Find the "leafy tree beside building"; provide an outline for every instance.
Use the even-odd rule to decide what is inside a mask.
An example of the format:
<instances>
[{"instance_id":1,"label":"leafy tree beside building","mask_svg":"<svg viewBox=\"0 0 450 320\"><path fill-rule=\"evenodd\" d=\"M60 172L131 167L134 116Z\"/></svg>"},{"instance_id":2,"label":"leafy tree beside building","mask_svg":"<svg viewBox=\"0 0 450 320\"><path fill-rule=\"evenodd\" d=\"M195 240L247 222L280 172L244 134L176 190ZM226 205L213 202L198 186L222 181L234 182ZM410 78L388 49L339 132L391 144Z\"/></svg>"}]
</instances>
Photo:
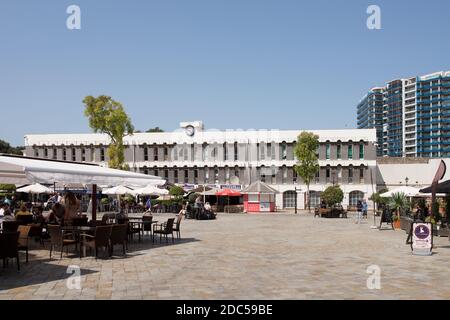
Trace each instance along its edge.
<instances>
[{"instance_id":1,"label":"leafy tree beside building","mask_svg":"<svg viewBox=\"0 0 450 320\"><path fill-rule=\"evenodd\" d=\"M317 149L319 148L319 137L310 132L302 132L298 137L297 142L294 149L294 153L298 161L294 168L297 173L303 180L307 187L307 203L308 209L310 212L310 185L320 168L319 165L317 153Z\"/></svg>"},{"instance_id":2,"label":"leafy tree beside building","mask_svg":"<svg viewBox=\"0 0 450 320\"><path fill-rule=\"evenodd\" d=\"M85 116L89 118L89 126L97 133L102 133L106 134L110 137L111 142L108 148L109 162L109 167L111 168L127 170L129 169L125 162L123 138L134 133L134 127L131 122L131 120L126 113L121 103L115 101L109 96L102 95L97 97L88 96L82 101L85 105Z\"/></svg>"}]
</instances>

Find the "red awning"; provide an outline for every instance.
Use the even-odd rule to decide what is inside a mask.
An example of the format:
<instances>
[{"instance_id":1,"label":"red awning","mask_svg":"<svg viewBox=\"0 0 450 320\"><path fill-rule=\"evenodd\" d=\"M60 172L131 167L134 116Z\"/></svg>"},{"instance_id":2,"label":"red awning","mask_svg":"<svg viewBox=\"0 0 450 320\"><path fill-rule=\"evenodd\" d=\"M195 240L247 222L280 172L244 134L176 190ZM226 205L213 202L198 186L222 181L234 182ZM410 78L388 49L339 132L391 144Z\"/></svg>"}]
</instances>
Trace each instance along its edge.
<instances>
[{"instance_id":1,"label":"red awning","mask_svg":"<svg viewBox=\"0 0 450 320\"><path fill-rule=\"evenodd\" d=\"M218 196L230 196L228 197L235 196L241 196L241 193L238 191L230 189L224 189L219 191L215 194Z\"/></svg>"}]
</instances>

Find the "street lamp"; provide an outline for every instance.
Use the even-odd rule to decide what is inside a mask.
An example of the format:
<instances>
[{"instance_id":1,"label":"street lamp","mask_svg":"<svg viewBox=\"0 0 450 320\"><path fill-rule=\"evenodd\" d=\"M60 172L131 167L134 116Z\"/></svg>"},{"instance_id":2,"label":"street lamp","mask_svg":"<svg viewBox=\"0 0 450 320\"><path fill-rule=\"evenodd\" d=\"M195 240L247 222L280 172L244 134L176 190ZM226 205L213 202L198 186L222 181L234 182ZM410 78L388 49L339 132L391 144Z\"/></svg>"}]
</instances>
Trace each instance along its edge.
<instances>
[{"instance_id":1,"label":"street lamp","mask_svg":"<svg viewBox=\"0 0 450 320\"><path fill-rule=\"evenodd\" d=\"M406 186L408 186L408 183L409 179L407 176L405 179Z\"/></svg>"},{"instance_id":2,"label":"street lamp","mask_svg":"<svg viewBox=\"0 0 450 320\"><path fill-rule=\"evenodd\" d=\"M296 185L294 189L295 191L295 214L299 213L297 211L297 197L298 199L297 191L297 187Z\"/></svg>"}]
</instances>

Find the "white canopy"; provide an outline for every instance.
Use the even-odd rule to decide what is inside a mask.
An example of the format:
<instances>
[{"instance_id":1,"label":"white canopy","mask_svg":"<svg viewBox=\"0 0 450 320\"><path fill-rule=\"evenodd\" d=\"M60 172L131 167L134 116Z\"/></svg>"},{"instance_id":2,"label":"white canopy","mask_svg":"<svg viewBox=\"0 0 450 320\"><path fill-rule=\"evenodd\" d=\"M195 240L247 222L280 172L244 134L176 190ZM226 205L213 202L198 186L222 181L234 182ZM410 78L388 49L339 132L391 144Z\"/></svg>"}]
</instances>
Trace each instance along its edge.
<instances>
[{"instance_id":1,"label":"white canopy","mask_svg":"<svg viewBox=\"0 0 450 320\"><path fill-rule=\"evenodd\" d=\"M28 193L37 194L49 194L53 193L53 190L49 188L37 183L38 184L34 184L21 188L17 189L16 192Z\"/></svg>"},{"instance_id":2,"label":"white canopy","mask_svg":"<svg viewBox=\"0 0 450 320\"><path fill-rule=\"evenodd\" d=\"M118 186L108 189L102 191L102 194L109 195L125 195L127 194L134 195L134 190L124 186Z\"/></svg>"},{"instance_id":3,"label":"white canopy","mask_svg":"<svg viewBox=\"0 0 450 320\"><path fill-rule=\"evenodd\" d=\"M424 195L420 193L418 188L416 188L408 186L402 186L400 187L399 187L384 193L379 196L383 197L387 197L385 198L391 197L394 195L392 194L401 193L405 194L405 196L410 197L422 196Z\"/></svg>"},{"instance_id":4,"label":"white canopy","mask_svg":"<svg viewBox=\"0 0 450 320\"><path fill-rule=\"evenodd\" d=\"M153 185L149 185L143 188L134 190L134 194L137 195L167 195L169 194L168 190L159 188Z\"/></svg>"},{"instance_id":5,"label":"white canopy","mask_svg":"<svg viewBox=\"0 0 450 320\"><path fill-rule=\"evenodd\" d=\"M107 168L95 165L84 164L29 158L17 156L0 156L0 183L24 184L29 183L35 183L52 184L56 182L65 183L98 184L96 185L126 185L140 187L151 185L161 185L165 184L165 180L155 176L147 175L131 172Z\"/></svg>"}]
</instances>

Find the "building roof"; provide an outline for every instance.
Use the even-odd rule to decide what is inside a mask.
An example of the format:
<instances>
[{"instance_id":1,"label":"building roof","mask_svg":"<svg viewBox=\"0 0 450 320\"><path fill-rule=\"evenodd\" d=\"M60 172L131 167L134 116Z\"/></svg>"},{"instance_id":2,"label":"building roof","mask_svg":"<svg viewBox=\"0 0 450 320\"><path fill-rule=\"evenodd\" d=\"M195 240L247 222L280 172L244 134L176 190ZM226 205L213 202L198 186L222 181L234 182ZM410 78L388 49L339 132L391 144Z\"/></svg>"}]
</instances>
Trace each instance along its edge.
<instances>
[{"instance_id":1,"label":"building roof","mask_svg":"<svg viewBox=\"0 0 450 320\"><path fill-rule=\"evenodd\" d=\"M241 193L246 194L260 193L261 194L275 194L279 192L265 183L261 181L257 181L253 183L241 192Z\"/></svg>"},{"instance_id":2,"label":"building roof","mask_svg":"<svg viewBox=\"0 0 450 320\"><path fill-rule=\"evenodd\" d=\"M284 142L291 143L296 141L299 134L303 131L311 132L319 136L319 142L356 141L363 141L376 142L376 129L350 129L328 130L228 130L224 131L214 130L199 131L192 137L188 136L184 130L179 129L172 132L156 133L138 133L124 138L125 145L160 144L224 143L227 142L249 143L268 142L280 143ZM83 145L87 146L92 145L110 145L110 138L104 134L30 134L25 136L25 147L48 145L48 147L63 145L69 147L72 145L76 146Z\"/></svg>"}]
</instances>

